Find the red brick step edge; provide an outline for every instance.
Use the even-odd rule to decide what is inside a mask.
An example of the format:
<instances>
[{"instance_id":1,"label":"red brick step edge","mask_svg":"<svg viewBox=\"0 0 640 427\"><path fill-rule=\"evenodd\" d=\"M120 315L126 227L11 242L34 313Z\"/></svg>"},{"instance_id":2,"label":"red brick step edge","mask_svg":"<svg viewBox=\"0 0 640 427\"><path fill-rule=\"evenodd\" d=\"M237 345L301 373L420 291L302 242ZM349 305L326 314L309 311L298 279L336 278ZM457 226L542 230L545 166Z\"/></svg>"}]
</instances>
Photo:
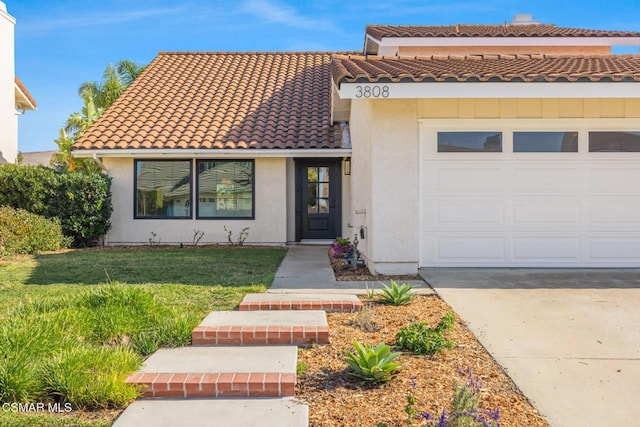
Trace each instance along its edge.
<instances>
[{"instance_id":1,"label":"red brick step edge","mask_svg":"<svg viewBox=\"0 0 640 427\"><path fill-rule=\"evenodd\" d=\"M135 373L126 378L126 383L135 384L142 386L143 396L149 398L177 398L230 397L287 397L294 396L296 378L294 373L255 373Z\"/></svg>"},{"instance_id":2,"label":"red brick step edge","mask_svg":"<svg viewBox=\"0 0 640 427\"><path fill-rule=\"evenodd\" d=\"M192 330L192 345L298 345L329 344L329 335L328 326L198 326Z\"/></svg>"},{"instance_id":3,"label":"red brick step edge","mask_svg":"<svg viewBox=\"0 0 640 427\"><path fill-rule=\"evenodd\" d=\"M242 301L239 306L239 311L282 310L316 310L350 312L358 311L362 309L363 305L361 301L343 301L339 300L331 301L308 301Z\"/></svg>"}]
</instances>

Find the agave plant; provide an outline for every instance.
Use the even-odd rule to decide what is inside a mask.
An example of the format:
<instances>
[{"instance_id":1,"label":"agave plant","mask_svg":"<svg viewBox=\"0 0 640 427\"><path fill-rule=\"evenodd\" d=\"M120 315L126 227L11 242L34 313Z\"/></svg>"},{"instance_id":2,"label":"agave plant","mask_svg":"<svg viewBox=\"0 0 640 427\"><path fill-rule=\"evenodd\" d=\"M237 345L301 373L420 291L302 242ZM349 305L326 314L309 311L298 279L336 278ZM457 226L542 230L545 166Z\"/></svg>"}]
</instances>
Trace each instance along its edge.
<instances>
[{"instance_id":1,"label":"agave plant","mask_svg":"<svg viewBox=\"0 0 640 427\"><path fill-rule=\"evenodd\" d=\"M393 361L402 353L396 352L391 353L391 347L382 342L375 347L368 343L362 344L354 339L353 342L355 352L344 350L345 356L345 360L351 370L348 374L369 382L385 382L391 380L396 374L403 364Z\"/></svg>"},{"instance_id":2,"label":"agave plant","mask_svg":"<svg viewBox=\"0 0 640 427\"><path fill-rule=\"evenodd\" d=\"M413 286L409 284L405 284L399 285L395 280L391 280L391 286L383 285L382 292L382 296L383 302L389 304L397 306L409 304L415 295L413 291Z\"/></svg>"}]
</instances>

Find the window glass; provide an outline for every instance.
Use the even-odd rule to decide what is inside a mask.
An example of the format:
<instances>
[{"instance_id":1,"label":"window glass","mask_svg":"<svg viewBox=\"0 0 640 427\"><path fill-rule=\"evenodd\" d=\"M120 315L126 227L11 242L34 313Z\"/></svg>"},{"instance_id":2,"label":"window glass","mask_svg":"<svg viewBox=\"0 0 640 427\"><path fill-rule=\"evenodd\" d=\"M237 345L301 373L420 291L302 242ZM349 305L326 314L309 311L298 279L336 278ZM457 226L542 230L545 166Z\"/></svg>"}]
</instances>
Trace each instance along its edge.
<instances>
[{"instance_id":1,"label":"window glass","mask_svg":"<svg viewBox=\"0 0 640 427\"><path fill-rule=\"evenodd\" d=\"M325 214L329 213L329 167L319 166L307 167L307 213L312 214Z\"/></svg>"},{"instance_id":2,"label":"window glass","mask_svg":"<svg viewBox=\"0 0 640 427\"><path fill-rule=\"evenodd\" d=\"M640 152L640 132L624 131L607 131L605 132L589 132L589 152Z\"/></svg>"},{"instance_id":3,"label":"window glass","mask_svg":"<svg viewBox=\"0 0 640 427\"><path fill-rule=\"evenodd\" d=\"M438 132L437 136L438 146L438 152L502 152L502 132Z\"/></svg>"},{"instance_id":4,"label":"window glass","mask_svg":"<svg viewBox=\"0 0 640 427\"><path fill-rule=\"evenodd\" d=\"M540 132L535 131L531 132L513 132L513 152L578 152L578 132Z\"/></svg>"},{"instance_id":5,"label":"window glass","mask_svg":"<svg viewBox=\"0 0 640 427\"><path fill-rule=\"evenodd\" d=\"M135 164L136 177L135 182L136 211L134 215L138 218L191 218L191 161L187 160L173 161L159 161L137 160Z\"/></svg>"},{"instance_id":6,"label":"window glass","mask_svg":"<svg viewBox=\"0 0 640 427\"><path fill-rule=\"evenodd\" d=\"M254 214L254 164L253 160L240 161L200 160L197 162L198 178L198 207L197 218L252 218Z\"/></svg>"}]
</instances>

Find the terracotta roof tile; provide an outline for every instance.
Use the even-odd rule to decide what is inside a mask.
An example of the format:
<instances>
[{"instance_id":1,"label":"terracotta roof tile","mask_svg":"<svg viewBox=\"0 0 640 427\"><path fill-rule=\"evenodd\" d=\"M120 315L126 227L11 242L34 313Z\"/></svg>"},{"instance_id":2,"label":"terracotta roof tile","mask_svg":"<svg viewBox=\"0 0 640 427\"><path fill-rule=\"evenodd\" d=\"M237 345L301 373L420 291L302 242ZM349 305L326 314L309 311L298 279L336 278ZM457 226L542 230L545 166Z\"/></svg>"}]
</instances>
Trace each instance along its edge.
<instances>
[{"instance_id":1,"label":"terracotta roof tile","mask_svg":"<svg viewBox=\"0 0 640 427\"><path fill-rule=\"evenodd\" d=\"M344 82L375 82L379 81L398 82L484 82L490 81L505 82L575 82L579 81L598 82L640 81L640 55L619 55L584 57L568 56L520 55L478 55L456 56L391 57L335 55L331 65L332 77L337 84Z\"/></svg>"},{"instance_id":2,"label":"terracotta roof tile","mask_svg":"<svg viewBox=\"0 0 640 427\"><path fill-rule=\"evenodd\" d=\"M425 37L640 37L640 32L622 31L612 31L558 27L552 24L522 25L478 25L459 24L444 26L403 26L381 25L368 25L365 33L379 40L385 37L414 37L418 38Z\"/></svg>"},{"instance_id":3,"label":"terracotta roof tile","mask_svg":"<svg viewBox=\"0 0 640 427\"><path fill-rule=\"evenodd\" d=\"M34 108L37 108L37 104L35 100L27 89L17 76L14 76L14 81L16 86L17 86Z\"/></svg>"},{"instance_id":4,"label":"terracotta roof tile","mask_svg":"<svg viewBox=\"0 0 640 427\"><path fill-rule=\"evenodd\" d=\"M82 137L74 146L74 150L87 149L160 149L189 148L193 149L340 148L341 142L331 124L331 92L330 53L240 53L170 52L159 54L143 73Z\"/></svg>"}]
</instances>

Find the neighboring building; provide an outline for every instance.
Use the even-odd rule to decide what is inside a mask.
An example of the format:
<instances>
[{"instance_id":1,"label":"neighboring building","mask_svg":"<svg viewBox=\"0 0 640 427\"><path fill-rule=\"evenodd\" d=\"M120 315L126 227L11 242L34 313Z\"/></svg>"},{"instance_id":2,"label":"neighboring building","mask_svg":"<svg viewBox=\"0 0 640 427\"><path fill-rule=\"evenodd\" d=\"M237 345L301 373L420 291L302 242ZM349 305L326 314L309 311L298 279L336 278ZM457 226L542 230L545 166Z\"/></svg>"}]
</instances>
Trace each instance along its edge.
<instances>
[{"instance_id":1,"label":"neighboring building","mask_svg":"<svg viewBox=\"0 0 640 427\"><path fill-rule=\"evenodd\" d=\"M311 239L328 239L362 230L359 247L372 271L383 273L413 273L420 267L498 266L559 267L640 267L640 56L610 54L613 45L640 45L640 33L575 29L540 24L521 14L509 25L367 26L362 54L306 53L162 53L73 148L76 156L98 156L113 179L114 210L109 244L146 243L153 232L166 243L190 242L195 229L206 232L203 241L225 242L224 226L236 232L250 226L248 243L276 244Z\"/></svg>"},{"instance_id":2,"label":"neighboring building","mask_svg":"<svg viewBox=\"0 0 640 427\"><path fill-rule=\"evenodd\" d=\"M36 102L25 87L15 75L14 40L14 33L15 19L7 11L5 3L0 0L0 163L13 163L17 160L18 148L18 116L26 110L36 110Z\"/></svg>"},{"instance_id":3,"label":"neighboring building","mask_svg":"<svg viewBox=\"0 0 640 427\"><path fill-rule=\"evenodd\" d=\"M50 166L51 164L51 160L58 151L52 150L46 150L48 151L30 152L25 152L21 153L20 162L18 162L22 165L29 166L35 166L39 165Z\"/></svg>"}]
</instances>

